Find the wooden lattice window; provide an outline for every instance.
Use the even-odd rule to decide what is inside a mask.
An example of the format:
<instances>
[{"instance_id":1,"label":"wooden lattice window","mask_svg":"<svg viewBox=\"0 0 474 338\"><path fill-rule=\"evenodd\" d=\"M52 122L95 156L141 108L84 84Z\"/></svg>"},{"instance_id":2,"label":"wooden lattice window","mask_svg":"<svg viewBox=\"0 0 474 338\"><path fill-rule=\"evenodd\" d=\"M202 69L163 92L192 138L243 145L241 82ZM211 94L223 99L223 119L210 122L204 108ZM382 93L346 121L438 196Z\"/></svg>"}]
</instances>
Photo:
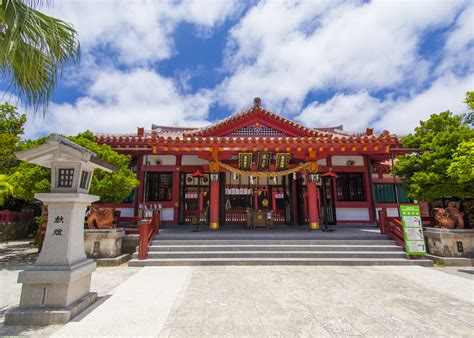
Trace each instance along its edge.
<instances>
[{"instance_id":1,"label":"wooden lattice window","mask_svg":"<svg viewBox=\"0 0 474 338\"><path fill-rule=\"evenodd\" d=\"M171 173L148 172L146 175L146 193L145 197L147 202L164 201L171 201L172 199L173 178L173 174Z\"/></svg>"},{"instance_id":2,"label":"wooden lattice window","mask_svg":"<svg viewBox=\"0 0 474 338\"><path fill-rule=\"evenodd\" d=\"M72 187L74 174L74 169L70 168L66 169L58 169L58 179L57 186L60 187Z\"/></svg>"},{"instance_id":3,"label":"wooden lattice window","mask_svg":"<svg viewBox=\"0 0 474 338\"><path fill-rule=\"evenodd\" d=\"M338 176L336 181L337 193L337 197L338 201L365 201L365 191L363 173L337 173Z\"/></svg>"},{"instance_id":4,"label":"wooden lattice window","mask_svg":"<svg viewBox=\"0 0 474 338\"><path fill-rule=\"evenodd\" d=\"M395 191L393 183L374 183L374 191L375 199L377 203L397 203L396 198ZM411 203L412 201L408 198L405 186L401 183L397 183L397 188L398 198L400 203Z\"/></svg>"}]
</instances>

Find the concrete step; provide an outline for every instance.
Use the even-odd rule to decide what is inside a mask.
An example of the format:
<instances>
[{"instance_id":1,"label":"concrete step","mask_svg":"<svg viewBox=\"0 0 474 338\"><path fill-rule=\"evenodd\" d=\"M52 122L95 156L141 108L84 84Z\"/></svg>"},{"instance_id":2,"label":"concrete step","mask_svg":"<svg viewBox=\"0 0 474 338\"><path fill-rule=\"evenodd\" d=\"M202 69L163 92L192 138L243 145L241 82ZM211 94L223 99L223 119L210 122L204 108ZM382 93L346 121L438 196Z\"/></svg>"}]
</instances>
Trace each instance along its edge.
<instances>
[{"instance_id":1,"label":"concrete step","mask_svg":"<svg viewBox=\"0 0 474 338\"><path fill-rule=\"evenodd\" d=\"M286 258L282 259L270 258L198 258L176 259L172 258L164 259L150 258L146 260L141 260L133 259L129 262L129 266L135 267L154 266L202 266L225 265L318 265L341 266L359 266L382 265L402 265L406 266L415 265L431 267L434 263L430 260L415 260L391 258L384 259L372 258Z\"/></svg>"},{"instance_id":2,"label":"concrete step","mask_svg":"<svg viewBox=\"0 0 474 338\"><path fill-rule=\"evenodd\" d=\"M405 252L397 252L357 251L353 252L349 251L269 251L216 251L212 252L200 251L191 252L187 251L181 252L149 252L148 257L151 259L155 258L160 259L164 259L175 258L179 259L192 258L309 258L307 259L314 258L406 258ZM134 254L134 258L138 258L137 254Z\"/></svg>"},{"instance_id":3,"label":"concrete step","mask_svg":"<svg viewBox=\"0 0 474 338\"><path fill-rule=\"evenodd\" d=\"M374 239L362 240L332 239L308 239L302 240L280 239L268 239L248 240L250 239L242 240L224 240L220 239L212 240L166 240L162 239L158 240L154 239L151 244L153 246L171 245L176 246L180 245L184 246L197 245L233 245L235 246L242 245L296 245L300 246L307 245L393 245L394 241L391 239Z\"/></svg>"},{"instance_id":4,"label":"concrete step","mask_svg":"<svg viewBox=\"0 0 474 338\"><path fill-rule=\"evenodd\" d=\"M204 251L208 252L223 251L303 251L372 251L395 252L403 252L402 248L396 245L388 243L385 245L331 245L327 244L311 245L281 244L277 244L259 245L255 244L243 245L239 244L235 245L217 245L213 244L205 245L161 245L161 243L149 247L149 252L166 252L185 251L200 252Z\"/></svg>"}]
</instances>

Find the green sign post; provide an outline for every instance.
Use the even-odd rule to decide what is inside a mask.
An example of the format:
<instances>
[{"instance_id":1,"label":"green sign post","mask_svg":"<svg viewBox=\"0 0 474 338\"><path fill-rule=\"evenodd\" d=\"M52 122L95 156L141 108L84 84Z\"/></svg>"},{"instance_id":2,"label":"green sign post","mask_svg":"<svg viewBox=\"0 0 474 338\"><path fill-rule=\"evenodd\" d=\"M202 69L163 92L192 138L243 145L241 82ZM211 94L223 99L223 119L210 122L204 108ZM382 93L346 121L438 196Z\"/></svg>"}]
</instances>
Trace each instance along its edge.
<instances>
[{"instance_id":1,"label":"green sign post","mask_svg":"<svg viewBox=\"0 0 474 338\"><path fill-rule=\"evenodd\" d=\"M407 254L412 255L426 255L426 247L424 239L420 209L418 205L404 205L400 207L400 214L401 214L405 240L406 250Z\"/></svg>"}]
</instances>

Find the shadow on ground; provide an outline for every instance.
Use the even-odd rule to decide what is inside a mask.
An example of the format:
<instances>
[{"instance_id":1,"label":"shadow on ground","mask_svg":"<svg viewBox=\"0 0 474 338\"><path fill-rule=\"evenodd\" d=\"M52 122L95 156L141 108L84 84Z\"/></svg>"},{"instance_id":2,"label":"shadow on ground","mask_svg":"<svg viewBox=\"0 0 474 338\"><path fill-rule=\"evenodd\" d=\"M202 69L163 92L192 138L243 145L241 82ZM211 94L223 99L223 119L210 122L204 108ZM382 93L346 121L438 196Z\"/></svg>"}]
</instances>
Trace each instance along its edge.
<instances>
[{"instance_id":1,"label":"shadow on ground","mask_svg":"<svg viewBox=\"0 0 474 338\"><path fill-rule=\"evenodd\" d=\"M13 270L17 270L25 268L26 266L33 265L38 256L38 249L29 241L20 241L14 242L4 243L0 244L0 269Z\"/></svg>"}]
</instances>

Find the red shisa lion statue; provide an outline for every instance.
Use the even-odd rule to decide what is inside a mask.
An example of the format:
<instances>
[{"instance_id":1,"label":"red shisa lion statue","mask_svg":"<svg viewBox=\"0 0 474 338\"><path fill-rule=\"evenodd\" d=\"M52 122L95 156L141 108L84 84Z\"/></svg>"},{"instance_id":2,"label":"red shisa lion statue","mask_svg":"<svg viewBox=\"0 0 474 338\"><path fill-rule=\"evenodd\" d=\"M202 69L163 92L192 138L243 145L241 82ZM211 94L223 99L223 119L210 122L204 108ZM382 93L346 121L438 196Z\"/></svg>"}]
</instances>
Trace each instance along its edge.
<instances>
[{"instance_id":1,"label":"red shisa lion statue","mask_svg":"<svg viewBox=\"0 0 474 338\"><path fill-rule=\"evenodd\" d=\"M447 208L433 208L434 213L434 217L437 223L437 227L448 229L452 229L456 228L460 229L464 229L464 222L463 213L459 211L460 206L460 202L449 202Z\"/></svg>"},{"instance_id":2,"label":"red shisa lion statue","mask_svg":"<svg viewBox=\"0 0 474 338\"><path fill-rule=\"evenodd\" d=\"M90 208L90 212L87 221L88 229L92 229L96 228L101 229L109 229L117 227L114 223L114 208L108 208L100 207L96 205L92 205Z\"/></svg>"}]
</instances>

